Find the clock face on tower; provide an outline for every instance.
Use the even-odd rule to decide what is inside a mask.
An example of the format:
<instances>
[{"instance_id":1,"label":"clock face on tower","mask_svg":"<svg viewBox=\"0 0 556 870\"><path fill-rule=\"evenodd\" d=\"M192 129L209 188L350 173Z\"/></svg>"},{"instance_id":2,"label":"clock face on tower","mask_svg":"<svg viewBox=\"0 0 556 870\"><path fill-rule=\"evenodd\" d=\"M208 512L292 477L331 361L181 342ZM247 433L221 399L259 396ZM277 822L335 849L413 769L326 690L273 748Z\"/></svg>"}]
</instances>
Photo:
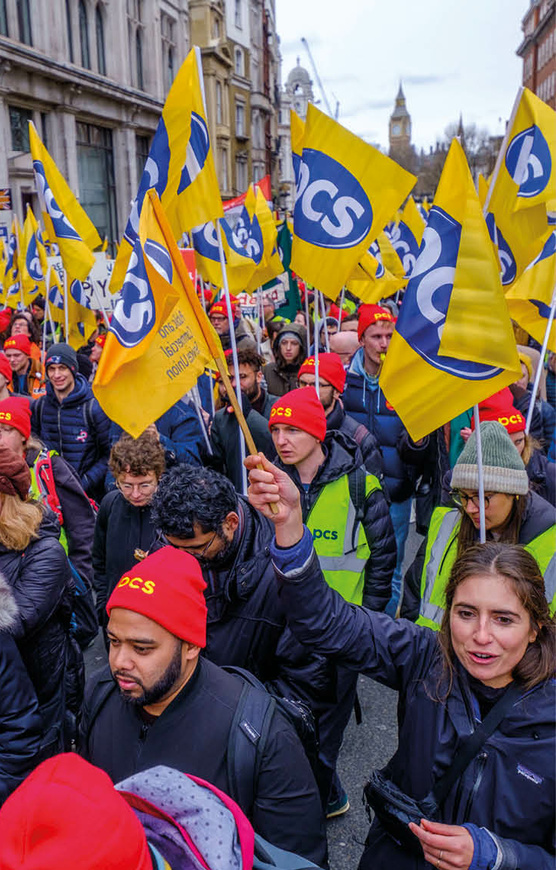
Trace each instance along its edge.
<instances>
[{"instance_id":1,"label":"clock face on tower","mask_svg":"<svg viewBox=\"0 0 556 870\"><path fill-rule=\"evenodd\" d=\"M400 125L396 123L392 125L392 134L398 136L396 135L400 135L401 130Z\"/></svg>"}]
</instances>

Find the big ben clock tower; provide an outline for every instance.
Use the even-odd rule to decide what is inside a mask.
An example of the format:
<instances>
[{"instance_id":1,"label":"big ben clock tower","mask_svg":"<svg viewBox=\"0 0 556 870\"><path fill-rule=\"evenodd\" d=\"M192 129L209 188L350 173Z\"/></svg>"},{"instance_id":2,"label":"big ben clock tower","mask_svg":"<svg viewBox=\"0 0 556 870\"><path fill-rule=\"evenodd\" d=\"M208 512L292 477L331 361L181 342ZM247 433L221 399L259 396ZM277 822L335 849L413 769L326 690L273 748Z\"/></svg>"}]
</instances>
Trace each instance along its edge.
<instances>
[{"instance_id":1,"label":"big ben clock tower","mask_svg":"<svg viewBox=\"0 0 556 870\"><path fill-rule=\"evenodd\" d=\"M407 109L405 96L400 82L399 90L396 98L394 111L391 113L389 124L389 139L390 153L400 152L404 152L409 150L411 146L411 117Z\"/></svg>"}]
</instances>

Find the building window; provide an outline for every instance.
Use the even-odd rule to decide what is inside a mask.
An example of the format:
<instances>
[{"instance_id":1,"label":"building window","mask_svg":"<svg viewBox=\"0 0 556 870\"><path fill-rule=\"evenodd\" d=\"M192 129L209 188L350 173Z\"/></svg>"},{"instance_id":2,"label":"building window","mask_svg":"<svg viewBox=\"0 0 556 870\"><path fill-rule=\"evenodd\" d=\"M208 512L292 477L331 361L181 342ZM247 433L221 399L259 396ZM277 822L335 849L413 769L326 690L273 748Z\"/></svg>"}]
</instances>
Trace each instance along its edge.
<instances>
[{"instance_id":1,"label":"building window","mask_svg":"<svg viewBox=\"0 0 556 870\"><path fill-rule=\"evenodd\" d=\"M235 52L235 73L240 76L244 76L245 72L244 71L244 55L241 49L236 47Z\"/></svg>"},{"instance_id":2,"label":"building window","mask_svg":"<svg viewBox=\"0 0 556 870\"><path fill-rule=\"evenodd\" d=\"M99 4L97 4L95 11L95 25L96 37L97 59L98 72L102 75L106 75L106 58L105 51L104 28L104 24L102 12Z\"/></svg>"},{"instance_id":3,"label":"building window","mask_svg":"<svg viewBox=\"0 0 556 870\"><path fill-rule=\"evenodd\" d=\"M234 15L235 26L240 29L242 28L242 0L235 0Z\"/></svg>"},{"instance_id":4,"label":"building window","mask_svg":"<svg viewBox=\"0 0 556 870\"><path fill-rule=\"evenodd\" d=\"M216 40L220 40L221 30L220 23L220 19L218 14L214 13L212 21L212 38Z\"/></svg>"},{"instance_id":5,"label":"building window","mask_svg":"<svg viewBox=\"0 0 556 870\"><path fill-rule=\"evenodd\" d=\"M216 124L223 124L223 96L222 85L220 81L216 81Z\"/></svg>"},{"instance_id":6,"label":"building window","mask_svg":"<svg viewBox=\"0 0 556 870\"><path fill-rule=\"evenodd\" d=\"M81 55L81 64L84 68L89 69L91 68L88 25L87 10L84 0L79 0L78 10L80 43Z\"/></svg>"},{"instance_id":7,"label":"building window","mask_svg":"<svg viewBox=\"0 0 556 870\"><path fill-rule=\"evenodd\" d=\"M7 15L6 0L0 0L0 35L5 36L9 36Z\"/></svg>"},{"instance_id":8,"label":"building window","mask_svg":"<svg viewBox=\"0 0 556 870\"><path fill-rule=\"evenodd\" d=\"M76 128L76 138L80 202L96 227L101 237L114 241L117 237L116 208L116 195L112 135L111 130L77 121Z\"/></svg>"},{"instance_id":9,"label":"building window","mask_svg":"<svg viewBox=\"0 0 556 870\"><path fill-rule=\"evenodd\" d=\"M236 130L236 136L243 137L245 136L245 108L244 103L236 102L235 112Z\"/></svg>"},{"instance_id":10,"label":"building window","mask_svg":"<svg viewBox=\"0 0 556 870\"><path fill-rule=\"evenodd\" d=\"M29 110L17 107L11 106L9 108L11 134L12 150L18 152L30 152L28 123L33 119L33 113Z\"/></svg>"},{"instance_id":11,"label":"building window","mask_svg":"<svg viewBox=\"0 0 556 870\"><path fill-rule=\"evenodd\" d=\"M248 167L246 155L239 155L236 159L236 186L238 194L246 191L248 184L248 173L247 171Z\"/></svg>"},{"instance_id":12,"label":"building window","mask_svg":"<svg viewBox=\"0 0 556 870\"><path fill-rule=\"evenodd\" d=\"M74 49L73 36L72 17L72 13L71 0L65 0L66 21L66 25L68 41L69 59L72 64L74 61Z\"/></svg>"},{"instance_id":13,"label":"building window","mask_svg":"<svg viewBox=\"0 0 556 870\"><path fill-rule=\"evenodd\" d=\"M219 149L220 163L220 182L222 191L228 191L228 153L227 149L223 147Z\"/></svg>"},{"instance_id":14,"label":"building window","mask_svg":"<svg viewBox=\"0 0 556 870\"><path fill-rule=\"evenodd\" d=\"M151 140L149 136L136 135L136 159L137 181L137 186L139 186L140 179L141 179L150 148Z\"/></svg>"},{"instance_id":15,"label":"building window","mask_svg":"<svg viewBox=\"0 0 556 870\"><path fill-rule=\"evenodd\" d=\"M162 12L161 18L162 55L163 59L163 71L166 88L169 90L173 82L175 74L176 38L175 34L176 30L176 24L175 20Z\"/></svg>"},{"instance_id":16,"label":"building window","mask_svg":"<svg viewBox=\"0 0 556 870\"><path fill-rule=\"evenodd\" d=\"M32 46L31 18L30 5L30 0L17 0L17 14L19 34L19 40L24 44Z\"/></svg>"},{"instance_id":17,"label":"building window","mask_svg":"<svg viewBox=\"0 0 556 870\"><path fill-rule=\"evenodd\" d=\"M137 85L139 89L143 90L144 88L143 55L142 44L142 33L140 29L137 29L136 34L136 59L137 81Z\"/></svg>"}]
</instances>

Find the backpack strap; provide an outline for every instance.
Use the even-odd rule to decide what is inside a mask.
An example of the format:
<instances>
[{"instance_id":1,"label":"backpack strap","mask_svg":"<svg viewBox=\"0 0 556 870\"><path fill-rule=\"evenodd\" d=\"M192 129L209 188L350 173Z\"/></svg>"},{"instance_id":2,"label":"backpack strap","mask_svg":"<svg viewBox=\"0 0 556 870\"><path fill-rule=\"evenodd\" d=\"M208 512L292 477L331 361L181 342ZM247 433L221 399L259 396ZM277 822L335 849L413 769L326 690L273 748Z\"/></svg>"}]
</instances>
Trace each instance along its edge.
<instances>
[{"instance_id":1,"label":"backpack strap","mask_svg":"<svg viewBox=\"0 0 556 870\"><path fill-rule=\"evenodd\" d=\"M242 669L226 665L225 670L242 678L244 682L230 730L227 751L227 772L231 795L248 816L252 815L259 772L267 741L271 722L276 708L276 702L255 677Z\"/></svg>"},{"instance_id":2,"label":"backpack strap","mask_svg":"<svg viewBox=\"0 0 556 870\"><path fill-rule=\"evenodd\" d=\"M366 480L367 474L364 468L360 466L348 472L348 482L350 498L355 509L355 516L352 531L352 539L351 544L352 550L356 550L356 543L359 527L363 521L365 514L366 490Z\"/></svg>"}]
</instances>

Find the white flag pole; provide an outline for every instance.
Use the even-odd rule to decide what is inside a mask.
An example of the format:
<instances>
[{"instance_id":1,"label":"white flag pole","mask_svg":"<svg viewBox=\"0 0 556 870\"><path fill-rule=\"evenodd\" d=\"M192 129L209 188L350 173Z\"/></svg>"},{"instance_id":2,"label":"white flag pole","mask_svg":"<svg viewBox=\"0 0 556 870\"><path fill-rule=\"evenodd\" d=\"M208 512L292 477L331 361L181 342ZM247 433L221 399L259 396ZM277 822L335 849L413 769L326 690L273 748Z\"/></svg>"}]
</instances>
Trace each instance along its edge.
<instances>
[{"instance_id":1,"label":"white flag pole","mask_svg":"<svg viewBox=\"0 0 556 870\"><path fill-rule=\"evenodd\" d=\"M479 406L475 403L474 410L475 429L477 450L478 482L479 513L480 523L480 543L486 543L485 499L484 501L484 474L482 454L482 445L480 425Z\"/></svg>"},{"instance_id":2,"label":"white flag pole","mask_svg":"<svg viewBox=\"0 0 556 870\"><path fill-rule=\"evenodd\" d=\"M506 129L503 141L500 148L489 185L482 214L486 217L488 210L493 190L496 183L508 144L509 138L515 119L524 88L520 85Z\"/></svg>"},{"instance_id":3,"label":"white flag pole","mask_svg":"<svg viewBox=\"0 0 556 870\"><path fill-rule=\"evenodd\" d=\"M314 318L314 328L313 333L314 343L315 377L315 389L320 400L319 366L319 339L320 335L319 324L320 291L314 288L314 303L313 308Z\"/></svg>"},{"instance_id":4,"label":"white flag pole","mask_svg":"<svg viewBox=\"0 0 556 870\"><path fill-rule=\"evenodd\" d=\"M525 433L529 434L531 422L543 367L544 360L546 353L551 330L556 311L556 286L555 286L552 299L551 306L539 359L536 372L527 415Z\"/></svg>"},{"instance_id":5,"label":"white flag pole","mask_svg":"<svg viewBox=\"0 0 556 870\"><path fill-rule=\"evenodd\" d=\"M237 348L230 295L222 239L221 229L219 220L215 220L216 226L220 261L224 287L223 287L226 303L227 313L230 326L230 339L231 345L233 366L235 374L236 384L236 391L239 407L242 408L242 396L240 382L239 366L237 354ZM244 462L246 455L246 448L245 439L240 426L239 428L241 466L242 472L242 492L245 496L247 492L247 471Z\"/></svg>"},{"instance_id":6,"label":"white flag pole","mask_svg":"<svg viewBox=\"0 0 556 870\"><path fill-rule=\"evenodd\" d=\"M68 343L69 331L69 321L68 298L68 287L67 272L65 268L63 269L64 281L64 311L65 333L65 342Z\"/></svg>"}]
</instances>

